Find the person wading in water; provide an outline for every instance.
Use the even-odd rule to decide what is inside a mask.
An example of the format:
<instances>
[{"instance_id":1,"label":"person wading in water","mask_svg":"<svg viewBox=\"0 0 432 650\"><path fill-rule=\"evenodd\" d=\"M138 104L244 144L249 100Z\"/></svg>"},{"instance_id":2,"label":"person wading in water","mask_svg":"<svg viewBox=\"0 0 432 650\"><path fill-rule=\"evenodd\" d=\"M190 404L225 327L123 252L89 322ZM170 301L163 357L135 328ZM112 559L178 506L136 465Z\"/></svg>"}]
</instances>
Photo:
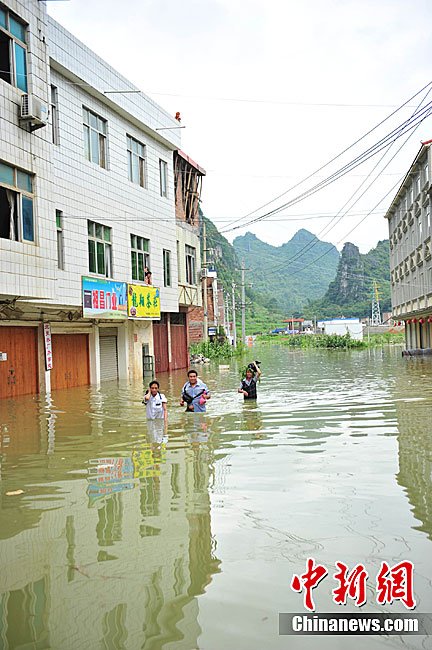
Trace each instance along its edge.
<instances>
[{"instance_id":1,"label":"person wading in water","mask_svg":"<svg viewBox=\"0 0 432 650\"><path fill-rule=\"evenodd\" d=\"M246 377L242 380L240 385L238 389L238 393L242 393L244 395L244 399L257 399L257 381L261 374L261 371L259 367L258 362L253 362L248 365L246 372Z\"/></svg>"},{"instance_id":2,"label":"person wading in water","mask_svg":"<svg viewBox=\"0 0 432 650\"><path fill-rule=\"evenodd\" d=\"M198 378L196 370L192 369L188 371L188 381L184 384L180 401L180 405L183 406L187 404L186 411L197 412L206 412L206 403L209 398L210 400L210 394L206 384L199 379Z\"/></svg>"}]
</instances>

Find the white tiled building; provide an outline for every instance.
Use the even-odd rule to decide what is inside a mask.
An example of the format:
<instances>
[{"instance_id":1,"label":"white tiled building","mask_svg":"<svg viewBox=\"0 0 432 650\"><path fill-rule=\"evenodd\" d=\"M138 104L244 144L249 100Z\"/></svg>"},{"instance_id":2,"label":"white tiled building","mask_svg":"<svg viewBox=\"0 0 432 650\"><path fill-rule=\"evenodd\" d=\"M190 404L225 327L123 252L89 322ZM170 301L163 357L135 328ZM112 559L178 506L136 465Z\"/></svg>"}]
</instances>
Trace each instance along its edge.
<instances>
[{"instance_id":1,"label":"white tiled building","mask_svg":"<svg viewBox=\"0 0 432 650\"><path fill-rule=\"evenodd\" d=\"M431 192L430 172L432 164L430 142L423 144L391 204L386 215L389 225L391 283L393 318L405 323L406 341L406 354L432 354L432 297Z\"/></svg>"},{"instance_id":2,"label":"white tiled building","mask_svg":"<svg viewBox=\"0 0 432 650\"><path fill-rule=\"evenodd\" d=\"M142 380L144 362L156 358L156 372L186 364L175 359L177 352L187 364L187 324L172 331L170 314L179 312L179 300L173 154L180 147L179 123L46 14L44 2L8 0L7 5L0 5L0 58L0 70L11 71L0 75L0 354L0 384L3 377L9 387L3 396L90 383L109 378ZM129 319L116 320L83 318L83 276L122 283L144 284L144 267L151 269L153 285L160 289L161 321ZM46 354L42 323L51 323L53 369L45 371ZM22 121L20 111L22 98L29 96L29 114L40 113L40 119ZM28 367L27 377L21 376L19 367ZM8 350L20 350L13 360ZM50 109L46 126L44 109ZM177 346L169 345L172 337Z\"/></svg>"}]
</instances>

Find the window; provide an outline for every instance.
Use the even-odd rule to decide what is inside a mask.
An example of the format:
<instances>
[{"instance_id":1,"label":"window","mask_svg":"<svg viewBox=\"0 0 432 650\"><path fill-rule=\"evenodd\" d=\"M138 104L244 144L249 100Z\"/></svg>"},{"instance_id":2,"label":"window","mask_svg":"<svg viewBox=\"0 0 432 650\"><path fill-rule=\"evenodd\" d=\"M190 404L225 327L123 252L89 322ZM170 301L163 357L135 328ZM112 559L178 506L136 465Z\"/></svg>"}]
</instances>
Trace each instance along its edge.
<instances>
[{"instance_id":1,"label":"window","mask_svg":"<svg viewBox=\"0 0 432 650\"><path fill-rule=\"evenodd\" d=\"M64 251L63 228L63 214L61 210L56 210L56 219L57 241L57 264L59 269L64 269Z\"/></svg>"},{"instance_id":2,"label":"window","mask_svg":"<svg viewBox=\"0 0 432 650\"><path fill-rule=\"evenodd\" d=\"M179 284L182 280L182 275L180 259L180 243L177 239L176 243L177 255L177 261L178 279Z\"/></svg>"},{"instance_id":3,"label":"window","mask_svg":"<svg viewBox=\"0 0 432 650\"><path fill-rule=\"evenodd\" d=\"M411 184L409 191L409 203L410 207L413 203L414 201L414 184Z\"/></svg>"},{"instance_id":4,"label":"window","mask_svg":"<svg viewBox=\"0 0 432 650\"><path fill-rule=\"evenodd\" d=\"M18 241L25 241L34 242L33 188L33 175L0 162L0 238L8 239Z\"/></svg>"},{"instance_id":5,"label":"window","mask_svg":"<svg viewBox=\"0 0 432 650\"><path fill-rule=\"evenodd\" d=\"M107 277L112 277L112 255L111 228L88 220L88 242L89 264L89 271Z\"/></svg>"},{"instance_id":6,"label":"window","mask_svg":"<svg viewBox=\"0 0 432 650\"><path fill-rule=\"evenodd\" d=\"M167 287L171 287L171 270L170 251L164 249L163 252L163 258L164 280L164 286Z\"/></svg>"},{"instance_id":7,"label":"window","mask_svg":"<svg viewBox=\"0 0 432 650\"><path fill-rule=\"evenodd\" d=\"M420 195L421 187L421 181L420 174L418 174L415 178L414 182L415 190L415 198L416 198Z\"/></svg>"},{"instance_id":8,"label":"window","mask_svg":"<svg viewBox=\"0 0 432 650\"><path fill-rule=\"evenodd\" d=\"M85 156L89 161L97 164L106 170L107 167L106 145L107 127L107 122L101 117L89 110L83 107L83 124L84 146Z\"/></svg>"},{"instance_id":9,"label":"window","mask_svg":"<svg viewBox=\"0 0 432 650\"><path fill-rule=\"evenodd\" d=\"M9 11L0 7L0 79L1 79L27 93L27 65L26 60L27 56L26 39L26 25L17 18Z\"/></svg>"},{"instance_id":10,"label":"window","mask_svg":"<svg viewBox=\"0 0 432 650\"><path fill-rule=\"evenodd\" d=\"M423 168L423 185L424 185L428 182L429 178L428 162L426 159L426 161Z\"/></svg>"},{"instance_id":11,"label":"window","mask_svg":"<svg viewBox=\"0 0 432 650\"><path fill-rule=\"evenodd\" d=\"M135 235L131 234L131 254L132 280L145 281L145 268L150 269L150 255L149 250L150 244L149 240Z\"/></svg>"},{"instance_id":12,"label":"window","mask_svg":"<svg viewBox=\"0 0 432 650\"><path fill-rule=\"evenodd\" d=\"M146 146L128 135L127 138L128 173L128 177L131 182L138 184L142 187L146 187Z\"/></svg>"},{"instance_id":13,"label":"window","mask_svg":"<svg viewBox=\"0 0 432 650\"><path fill-rule=\"evenodd\" d=\"M196 249L188 245L185 245L185 250L186 272L186 284L196 285Z\"/></svg>"},{"instance_id":14,"label":"window","mask_svg":"<svg viewBox=\"0 0 432 650\"><path fill-rule=\"evenodd\" d=\"M51 86L51 120L52 138L52 142L57 145L59 144L59 135L58 112L58 100L57 89L55 86Z\"/></svg>"},{"instance_id":15,"label":"window","mask_svg":"<svg viewBox=\"0 0 432 650\"><path fill-rule=\"evenodd\" d=\"M160 192L161 196L166 197L168 196L168 167L167 162L160 159L159 161L160 175Z\"/></svg>"}]
</instances>

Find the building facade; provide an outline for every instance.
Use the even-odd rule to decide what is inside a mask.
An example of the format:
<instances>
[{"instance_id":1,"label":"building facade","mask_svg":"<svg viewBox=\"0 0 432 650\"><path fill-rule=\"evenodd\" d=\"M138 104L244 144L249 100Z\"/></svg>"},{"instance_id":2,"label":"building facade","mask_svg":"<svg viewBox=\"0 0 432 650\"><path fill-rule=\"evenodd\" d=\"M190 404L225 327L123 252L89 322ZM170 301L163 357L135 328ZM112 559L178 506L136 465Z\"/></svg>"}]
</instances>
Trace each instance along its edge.
<instances>
[{"instance_id":1,"label":"building facade","mask_svg":"<svg viewBox=\"0 0 432 650\"><path fill-rule=\"evenodd\" d=\"M406 354L432 354L432 281L431 210L431 186L430 182L431 156L430 141L423 144L391 204L386 215L389 227L392 309L395 322L405 325Z\"/></svg>"},{"instance_id":2,"label":"building facade","mask_svg":"<svg viewBox=\"0 0 432 650\"><path fill-rule=\"evenodd\" d=\"M199 207L202 179L206 171L184 153L179 150L174 153L175 206L176 212L177 236L178 282L180 314L185 321L188 334L188 342L194 343L203 340L203 285L204 279L201 275L206 272L201 269L201 253ZM195 315L197 311L202 314L198 326L199 334L195 335L196 326Z\"/></svg>"},{"instance_id":3,"label":"building facade","mask_svg":"<svg viewBox=\"0 0 432 650\"><path fill-rule=\"evenodd\" d=\"M108 379L142 380L144 369L151 373L187 366L187 322L179 308L179 296L174 169L174 153L180 149L178 122L45 13L44 2L11 0L0 6L0 58L0 98L1 116L0 163L0 354L0 398L97 382Z\"/></svg>"}]
</instances>

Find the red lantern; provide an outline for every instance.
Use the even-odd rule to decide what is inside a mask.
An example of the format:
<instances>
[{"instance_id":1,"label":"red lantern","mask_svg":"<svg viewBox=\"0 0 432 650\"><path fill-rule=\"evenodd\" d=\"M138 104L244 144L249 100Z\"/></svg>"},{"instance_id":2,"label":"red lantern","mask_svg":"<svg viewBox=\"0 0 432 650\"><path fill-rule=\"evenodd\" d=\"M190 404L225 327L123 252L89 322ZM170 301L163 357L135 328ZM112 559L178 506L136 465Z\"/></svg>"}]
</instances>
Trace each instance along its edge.
<instances>
[{"instance_id":1,"label":"red lantern","mask_svg":"<svg viewBox=\"0 0 432 650\"><path fill-rule=\"evenodd\" d=\"M400 321L398 321L398 326L401 326L402 324L402 322Z\"/></svg>"},{"instance_id":2,"label":"red lantern","mask_svg":"<svg viewBox=\"0 0 432 650\"><path fill-rule=\"evenodd\" d=\"M431 323L432 323L432 317L431 315L428 319L428 322Z\"/></svg>"},{"instance_id":3,"label":"red lantern","mask_svg":"<svg viewBox=\"0 0 432 650\"><path fill-rule=\"evenodd\" d=\"M409 324L411 324L411 319L407 319L406 323Z\"/></svg>"},{"instance_id":4,"label":"red lantern","mask_svg":"<svg viewBox=\"0 0 432 650\"><path fill-rule=\"evenodd\" d=\"M414 324L417 323L417 319L415 318L413 319L412 320L412 321Z\"/></svg>"},{"instance_id":5,"label":"red lantern","mask_svg":"<svg viewBox=\"0 0 432 650\"><path fill-rule=\"evenodd\" d=\"M424 319L422 318L420 318L419 321L420 324L423 324L424 323Z\"/></svg>"}]
</instances>

